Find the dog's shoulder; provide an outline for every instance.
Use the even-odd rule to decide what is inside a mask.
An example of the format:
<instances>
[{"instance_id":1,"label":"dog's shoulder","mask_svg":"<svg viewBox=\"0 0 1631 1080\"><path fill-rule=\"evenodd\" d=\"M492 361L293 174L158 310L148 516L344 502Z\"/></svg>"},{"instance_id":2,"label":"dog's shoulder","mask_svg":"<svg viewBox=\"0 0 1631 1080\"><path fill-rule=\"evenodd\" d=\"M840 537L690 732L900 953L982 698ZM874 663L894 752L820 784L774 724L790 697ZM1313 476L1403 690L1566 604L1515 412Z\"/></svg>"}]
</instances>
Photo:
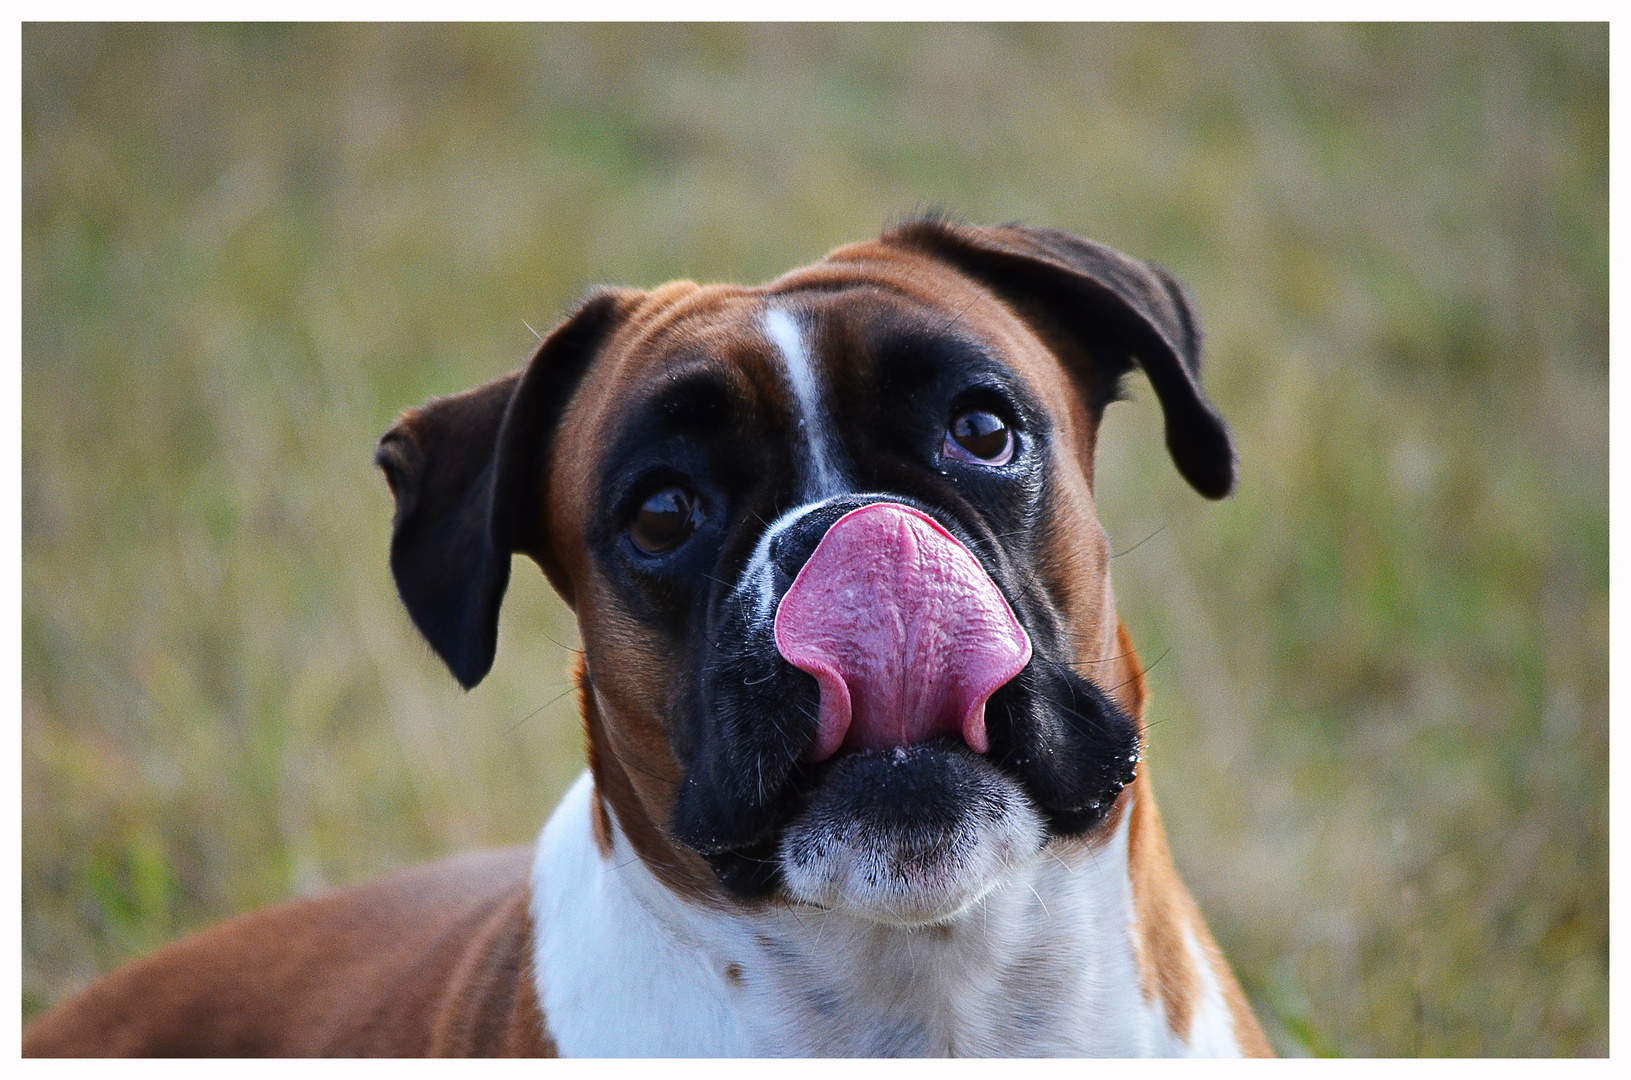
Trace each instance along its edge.
<instances>
[{"instance_id":1,"label":"dog's shoulder","mask_svg":"<svg viewBox=\"0 0 1631 1080\"><path fill-rule=\"evenodd\" d=\"M531 981L529 891L530 848L467 855L386 875L342 889L247 914L139 959L105 976L35 1021L23 1035L26 1056L221 1056L274 1055L410 1056L433 1055L526 1056L554 1054Z\"/></svg>"}]
</instances>

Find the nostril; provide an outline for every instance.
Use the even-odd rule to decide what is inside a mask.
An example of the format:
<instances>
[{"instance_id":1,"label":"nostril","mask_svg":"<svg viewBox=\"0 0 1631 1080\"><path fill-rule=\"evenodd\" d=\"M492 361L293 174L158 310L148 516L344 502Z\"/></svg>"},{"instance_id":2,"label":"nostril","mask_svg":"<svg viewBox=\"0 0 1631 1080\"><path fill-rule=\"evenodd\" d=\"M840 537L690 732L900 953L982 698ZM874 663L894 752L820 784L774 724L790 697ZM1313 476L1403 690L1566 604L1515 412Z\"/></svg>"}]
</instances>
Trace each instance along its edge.
<instances>
[{"instance_id":1,"label":"nostril","mask_svg":"<svg viewBox=\"0 0 1631 1080\"><path fill-rule=\"evenodd\" d=\"M797 517L785 525L778 521L778 531L770 539L767 550L769 562L791 582L801 571L821 540L833 524L856 509L878 501L876 497L864 496L842 496L799 511Z\"/></svg>"},{"instance_id":2,"label":"nostril","mask_svg":"<svg viewBox=\"0 0 1631 1080\"><path fill-rule=\"evenodd\" d=\"M770 563L785 576L788 582L797 577L811 556L831 524L844 514L818 511L813 513L773 539L769 549Z\"/></svg>"},{"instance_id":3,"label":"nostril","mask_svg":"<svg viewBox=\"0 0 1631 1080\"><path fill-rule=\"evenodd\" d=\"M789 580L795 577L807 558L812 545L797 544L791 534L784 534L773 540L770 549L770 562Z\"/></svg>"}]
</instances>

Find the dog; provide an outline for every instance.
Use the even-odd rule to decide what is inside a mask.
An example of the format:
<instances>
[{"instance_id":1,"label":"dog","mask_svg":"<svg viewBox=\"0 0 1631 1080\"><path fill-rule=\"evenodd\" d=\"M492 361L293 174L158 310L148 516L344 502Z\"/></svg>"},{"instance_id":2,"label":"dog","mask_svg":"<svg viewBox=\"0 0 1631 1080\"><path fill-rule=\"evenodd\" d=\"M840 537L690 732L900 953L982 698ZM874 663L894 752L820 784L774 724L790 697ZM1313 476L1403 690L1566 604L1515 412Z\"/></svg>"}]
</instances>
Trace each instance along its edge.
<instances>
[{"instance_id":1,"label":"dog","mask_svg":"<svg viewBox=\"0 0 1631 1080\"><path fill-rule=\"evenodd\" d=\"M576 679L590 765L530 849L464 857L241 917L118 969L36 1020L23 1036L26 1055L1270 1055L1270 1046L1171 861L1141 752L1145 681L1110 588L1108 539L1095 511L1095 447L1101 417L1135 367L1155 389L1175 467L1203 497L1223 498L1236 482L1231 433L1199 386L1202 334L1192 301L1166 272L1062 231L1013 225L980 229L932 216L908 221L758 288L691 283L594 292L545 338L523 370L409 412L382 438L376 454L396 503L390 565L409 616L466 689L490 670L513 552L529 555L576 614L583 644Z\"/></svg>"}]
</instances>

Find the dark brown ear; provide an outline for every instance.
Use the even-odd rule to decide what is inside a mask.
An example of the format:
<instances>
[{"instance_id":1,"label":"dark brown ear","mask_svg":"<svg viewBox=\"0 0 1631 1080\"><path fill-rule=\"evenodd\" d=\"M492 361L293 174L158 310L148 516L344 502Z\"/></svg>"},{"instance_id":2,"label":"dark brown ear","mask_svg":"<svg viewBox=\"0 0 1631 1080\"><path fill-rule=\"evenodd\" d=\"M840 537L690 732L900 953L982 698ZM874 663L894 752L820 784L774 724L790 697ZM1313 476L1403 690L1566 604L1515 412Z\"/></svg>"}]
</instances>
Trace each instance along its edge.
<instances>
[{"instance_id":1,"label":"dark brown ear","mask_svg":"<svg viewBox=\"0 0 1631 1080\"><path fill-rule=\"evenodd\" d=\"M499 610L508 581L512 552L531 554L570 605L570 583L541 534L542 470L552 435L575 388L635 294L606 291L592 296L545 338L526 367L468 392L433 400L407 414L380 439L375 458L396 501L390 562L399 593L416 626L466 690L477 684L490 669L495 653Z\"/></svg>"},{"instance_id":2,"label":"dark brown ear","mask_svg":"<svg viewBox=\"0 0 1631 1080\"><path fill-rule=\"evenodd\" d=\"M1109 399L1117 378L1135 364L1143 368L1162 404L1168 448L1180 473L1200 493L1215 500L1231 493L1235 483L1235 452L1228 426L1206 398L1199 384L1202 343L1198 317L1184 289L1165 271L1059 230L1012 225L979 229L929 217L886 231L884 242L919 251L950 264L999 294L1072 366L1090 362L1099 366L1084 383L1082 370L1073 371L1096 406Z\"/></svg>"}]
</instances>

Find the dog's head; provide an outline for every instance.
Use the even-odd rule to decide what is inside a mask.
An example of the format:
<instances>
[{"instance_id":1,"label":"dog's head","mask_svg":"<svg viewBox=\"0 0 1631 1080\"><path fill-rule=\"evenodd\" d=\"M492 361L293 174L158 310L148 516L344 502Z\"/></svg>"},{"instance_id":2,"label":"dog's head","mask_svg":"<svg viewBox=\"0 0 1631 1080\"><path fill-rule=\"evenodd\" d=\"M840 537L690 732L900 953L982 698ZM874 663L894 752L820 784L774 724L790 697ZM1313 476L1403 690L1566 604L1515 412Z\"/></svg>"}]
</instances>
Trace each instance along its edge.
<instances>
[{"instance_id":1,"label":"dog's head","mask_svg":"<svg viewBox=\"0 0 1631 1080\"><path fill-rule=\"evenodd\" d=\"M391 563L404 603L429 642L467 688L489 671L512 552L530 554L578 616L585 655L580 684L604 843L607 805L636 851L671 888L714 904L799 901L908 925L942 920L965 907L1050 842L1092 837L1106 825L1139 760L1142 680L1110 593L1108 541L1094 511L1093 470L1097 424L1125 374L1141 366L1164 408L1168 447L1181 473L1207 497L1223 497L1234 484L1234 455L1227 428L1199 389L1200 331L1187 296L1165 272L1061 232L1013 226L985 229L916 220L759 288L674 283L653 291L600 291L550 334L523 371L408 413L381 441L378 457L397 501Z\"/></svg>"}]
</instances>

